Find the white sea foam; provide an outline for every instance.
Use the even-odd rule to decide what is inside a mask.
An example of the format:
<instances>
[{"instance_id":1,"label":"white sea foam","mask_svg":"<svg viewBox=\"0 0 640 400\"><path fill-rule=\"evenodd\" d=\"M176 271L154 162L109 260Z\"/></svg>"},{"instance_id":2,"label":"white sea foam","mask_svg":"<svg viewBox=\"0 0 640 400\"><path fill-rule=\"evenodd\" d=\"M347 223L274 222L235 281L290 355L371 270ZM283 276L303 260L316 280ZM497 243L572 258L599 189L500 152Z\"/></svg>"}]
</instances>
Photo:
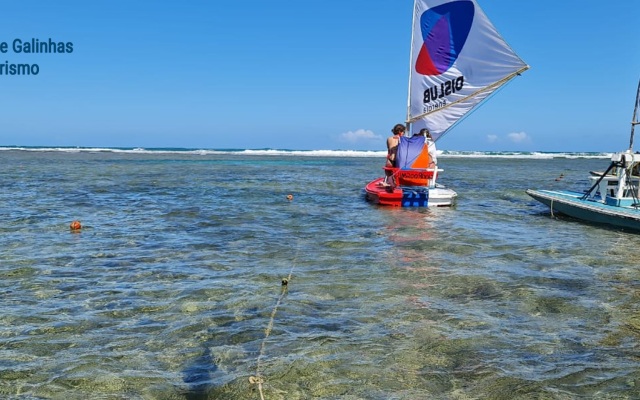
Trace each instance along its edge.
<instances>
[{"instance_id":1,"label":"white sea foam","mask_svg":"<svg viewBox=\"0 0 640 400\"><path fill-rule=\"evenodd\" d=\"M362 150L298 150L276 149L198 149L176 148L144 148L140 147L132 148L79 147L32 147L2 146L0 151L60 152L74 153L85 152L91 153L102 152L139 154L174 154L217 155L270 156L322 157L355 157L364 158L368 157L377 158L386 156L386 151ZM535 152L513 151L470 151L438 150L438 157L447 158L500 158L523 159L543 159L564 158L571 159L580 158L607 159L611 157L612 153L606 152Z\"/></svg>"}]
</instances>

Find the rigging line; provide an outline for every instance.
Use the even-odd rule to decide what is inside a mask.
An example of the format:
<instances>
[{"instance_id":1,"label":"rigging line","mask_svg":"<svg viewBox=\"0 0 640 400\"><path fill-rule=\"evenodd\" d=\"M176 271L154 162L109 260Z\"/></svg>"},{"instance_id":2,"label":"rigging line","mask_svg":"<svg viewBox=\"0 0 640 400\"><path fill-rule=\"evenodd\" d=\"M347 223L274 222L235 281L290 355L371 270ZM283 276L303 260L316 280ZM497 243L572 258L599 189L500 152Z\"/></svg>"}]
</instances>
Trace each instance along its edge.
<instances>
[{"instance_id":1,"label":"rigging line","mask_svg":"<svg viewBox=\"0 0 640 400\"><path fill-rule=\"evenodd\" d=\"M606 176L614 167L624 167L624 163L620 164L616 162L612 161L608 168L607 169L596 181L589 190L586 191L584 195L579 199L582 200L586 200L594 189L596 189L600 183ZM601 196L605 196L607 194L601 194Z\"/></svg>"},{"instance_id":2,"label":"rigging line","mask_svg":"<svg viewBox=\"0 0 640 400\"><path fill-rule=\"evenodd\" d=\"M455 105L465 101L480 94L485 92L489 92L494 89L496 90L517 76L521 75L525 71L530 68L527 64L526 66L513 73L489 86L482 88L471 94L463 98L436 109L419 115L409 119L405 122L412 123L422 119L433 113L441 111L444 109L449 108ZM483 103L492 96L490 95L480 102Z\"/></svg>"},{"instance_id":3,"label":"rigging line","mask_svg":"<svg viewBox=\"0 0 640 400\"><path fill-rule=\"evenodd\" d=\"M256 364L256 375L249 377L249 382L252 384L257 384L261 400L265 400L263 390L263 386L265 379L261 371L262 364L261 361L264 355L267 341L273 328L276 314L281 303L288 290L288 285L291 280L296 261L298 256L300 247L298 238L296 245L296 251L291 266L288 277L282 280L282 288L271 314L269 322L265 331L265 336L262 341Z\"/></svg>"}]
</instances>

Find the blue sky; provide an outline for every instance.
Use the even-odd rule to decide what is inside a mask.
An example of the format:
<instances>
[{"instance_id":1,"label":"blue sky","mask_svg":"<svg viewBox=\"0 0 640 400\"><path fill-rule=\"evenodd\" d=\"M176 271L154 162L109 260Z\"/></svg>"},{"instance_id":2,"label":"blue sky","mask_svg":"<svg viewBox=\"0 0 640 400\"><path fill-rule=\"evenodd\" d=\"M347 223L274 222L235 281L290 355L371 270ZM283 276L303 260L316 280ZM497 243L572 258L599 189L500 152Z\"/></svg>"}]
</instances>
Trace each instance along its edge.
<instances>
[{"instance_id":1,"label":"blue sky","mask_svg":"<svg viewBox=\"0 0 640 400\"><path fill-rule=\"evenodd\" d=\"M129 1L24 1L4 3L0 42L8 42L9 52L0 54L0 62L38 64L40 71L36 76L0 75L0 146L172 147L217 149L244 148L385 150L385 140L394 124L405 121L412 0L334 0L312 1L273 0L160 2L147 0ZM631 117L640 71L640 0L539 0L535 1L479 0L479 4L514 51L531 66L440 140L437 147L448 150L579 151L619 151L627 148ZM17 54L10 50L14 39L29 40L73 42L72 54Z\"/></svg>"}]
</instances>

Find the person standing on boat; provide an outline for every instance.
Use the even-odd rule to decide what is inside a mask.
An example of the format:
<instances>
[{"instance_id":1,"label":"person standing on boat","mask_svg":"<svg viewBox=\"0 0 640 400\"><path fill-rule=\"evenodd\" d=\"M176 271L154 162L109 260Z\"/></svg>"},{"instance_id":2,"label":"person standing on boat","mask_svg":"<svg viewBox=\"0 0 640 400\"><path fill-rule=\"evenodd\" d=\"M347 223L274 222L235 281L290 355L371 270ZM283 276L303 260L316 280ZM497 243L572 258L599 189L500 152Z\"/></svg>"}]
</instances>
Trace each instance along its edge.
<instances>
[{"instance_id":1,"label":"person standing on boat","mask_svg":"<svg viewBox=\"0 0 640 400\"><path fill-rule=\"evenodd\" d=\"M437 151L436 146L431 134L427 128L420 129L419 135L425 136L425 140L428 147L428 151L430 160L429 168L436 168L437 164Z\"/></svg>"},{"instance_id":2,"label":"person standing on boat","mask_svg":"<svg viewBox=\"0 0 640 400\"><path fill-rule=\"evenodd\" d=\"M404 134L405 130L405 126L401 124L396 124L391 131L393 135L387 138L387 147L388 151L387 155L386 166L392 168L396 166L396 159L397 149L400 141L400 137ZM385 184L389 178L393 175L393 171L386 169L385 172L386 175L385 180Z\"/></svg>"}]
</instances>

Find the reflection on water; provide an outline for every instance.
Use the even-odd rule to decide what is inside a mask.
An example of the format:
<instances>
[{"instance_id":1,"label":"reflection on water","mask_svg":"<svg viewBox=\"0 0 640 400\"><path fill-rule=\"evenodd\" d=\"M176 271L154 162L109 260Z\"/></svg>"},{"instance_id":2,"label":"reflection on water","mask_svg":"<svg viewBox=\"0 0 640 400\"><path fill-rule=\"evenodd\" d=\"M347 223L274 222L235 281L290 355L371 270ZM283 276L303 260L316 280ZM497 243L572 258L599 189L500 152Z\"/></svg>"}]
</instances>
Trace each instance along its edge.
<instances>
[{"instance_id":1,"label":"reflection on water","mask_svg":"<svg viewBox=\"0 0 640 400\"><path fill-rule=\"evenodd\" d=\"M3 152L8 162L21 168L0 172L1 194L0 285L3 295L3 312L0 316L0 397L39 399L259 399L259 387L248 380L259 370L265 399L393 399L636 398L640 360L640 266L635 260L640 236L550 217L547 210L526 195L524 189L582 184L582 173L598 168L596 160L520 160L448 159L442 181L460 193L455 208L406 210L377 207L363 201L362 187L380 171L381 160L333 158L83 154L64 155ZM71 220L81 219L84 229L74 235L67 229ZM291 277L284 294L281 279ZM565 182L554 182L561 171Z\"/></svg>"}]
</instances>

